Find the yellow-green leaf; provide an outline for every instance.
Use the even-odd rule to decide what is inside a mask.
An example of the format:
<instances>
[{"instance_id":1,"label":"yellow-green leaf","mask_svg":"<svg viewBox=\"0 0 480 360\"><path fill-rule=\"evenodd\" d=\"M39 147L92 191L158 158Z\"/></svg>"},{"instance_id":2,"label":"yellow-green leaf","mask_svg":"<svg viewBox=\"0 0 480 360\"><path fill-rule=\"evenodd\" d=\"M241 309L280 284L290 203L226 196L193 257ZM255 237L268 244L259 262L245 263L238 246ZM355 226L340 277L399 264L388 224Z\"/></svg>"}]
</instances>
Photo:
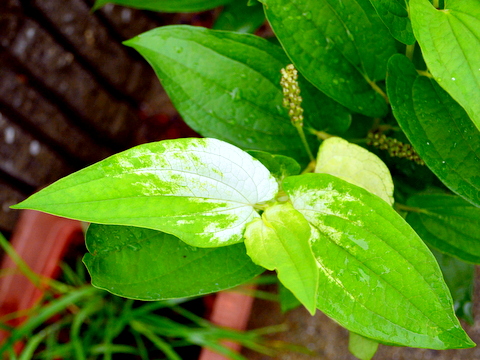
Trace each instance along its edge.
<instances>
[{"instance_id":1,"label":"yellow-green leaf","mask_svg":"<svg viewBox=\"0 0 480 360\"><path fill-rule=\"evenodd\" d=\"M266 209L262 215L262 219L257 219L247 225L245 233L245 245L247 249L247 253L255 263L270 270L276 270L280 281L296 296L309 311L313 315L316 309L316 301L319 275L316 261L310 245L310 226L304 216L294 209L290 203L275 205Z\"/></svg>"},{"instance_id":2,"label":"yellow-green leaf","mask_svg":"<svg viewBox=\"0 0 480 360\"><path fill-rule=\"evenodd\" d=\"M394 187L392 178L388 168L383 161L374 154L367 150L357 145L338 137L331 137L323 142L319 149L315 171L317 173L326 173L340 178L353 184L361 187L380 197L392 206L394 201L393 196Z\"/></svg>"}]
</instances>

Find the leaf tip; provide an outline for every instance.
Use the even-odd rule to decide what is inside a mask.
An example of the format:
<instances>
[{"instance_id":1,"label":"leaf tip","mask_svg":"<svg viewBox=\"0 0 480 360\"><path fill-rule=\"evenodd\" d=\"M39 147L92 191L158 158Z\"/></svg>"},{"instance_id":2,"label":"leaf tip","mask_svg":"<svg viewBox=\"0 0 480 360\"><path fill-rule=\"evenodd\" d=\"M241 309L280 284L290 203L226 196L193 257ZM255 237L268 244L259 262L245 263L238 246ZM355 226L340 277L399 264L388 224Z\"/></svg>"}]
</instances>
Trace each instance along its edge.
<instances>
[{"instance_id":1,"label":"leaf tip","mask_svg":"<svg viewBox=\"0 0 480 360\"><path fill-rule=\"evenodd\" d=\"M306 308L312 317L313 316L316 314L316 305L315 301L313 305L309 305L308 308L306 305Z\"/></svg>"},{"instance_id":2,"label":"leaf tip","mask_svg":"<svg viewBox=\"0 0 480 360\"><path fill-rule=\"evenodd\" d=\"M26 203L28 199L26 200L25 200L19 203L9 206L10 209L20 210L22 209L26 209L25 203Z\"/></svg>"},{"instance_id":3,"label":"leaf tip","mask_svg":"<svg viewBox=\"0 0 480 360\"><path fill-rule=\"evenodd\" d=\"M134 47L135 41L137 37L136 37L129 39L122 42L123 45L130 47Z\"/></svg>"}]
</instances>

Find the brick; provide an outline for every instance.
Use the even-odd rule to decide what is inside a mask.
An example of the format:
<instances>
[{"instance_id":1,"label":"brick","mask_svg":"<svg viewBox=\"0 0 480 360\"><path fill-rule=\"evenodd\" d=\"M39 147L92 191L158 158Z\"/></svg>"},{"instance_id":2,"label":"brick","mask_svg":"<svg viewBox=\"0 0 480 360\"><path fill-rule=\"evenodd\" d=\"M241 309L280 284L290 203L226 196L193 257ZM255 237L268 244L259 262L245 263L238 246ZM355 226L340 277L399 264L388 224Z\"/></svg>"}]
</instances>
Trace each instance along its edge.
<instances>
[{"instance_id":1,"label":"brick","mask_svg":"<svg viewBox=\"0 0 480 360\"><path fill-rule=\"evenodd\" d=\"M16 124L4 114L0 113L0 169L9 175L20 180L34 188L44 186L74 171L74 170L62 157L40 142Z\"/></svg>"},{"instance_id":2,"label":"brick","mask_svg":"<svg viewBox=\"0 0 480 360\"><path fill-rule=\"evenodd\" d=\"M74 47L76 52L88 61L91 67L95 69L105 80L119 91L133 97L138 103L142 100L148 85L145 80L154 75L152 70L142 61L138 61L129 56L126 48L109 35L108 30L98 18L92 15L88 6L81 0L62 0L60 7L57 1L45 0L33 0L29 2L54 26L56 31L62 35Z\"/></svg>"},{"instance_id":3,"label":"brick","mask_svg":"<svg viewBox=\"0 0 480 360\"><path fill-rule=\"evenodd\" d=\"M44 134L49 140L63 149L73 157L80 159L83 163L90 163L98 161L110 155L112 151L105 147L100 145L93 141L89 134L78 127L71 121L51 102L45 97L28 82L28 77L16 71L8 66L5 62L0 60L0 77L2 80L0 83L0 101L22 116L25 121L39 133Z\"/></svg>"},{"instance_id":4,"label":"brick","mask_svg":"<svg viewBox=\"0 0 480 360\"><path fill-rule=\"evenodd\" d=\"M116 5L110 3L105 5L96 12L105 19L113 30L124 40L132 38L142 33L160 26L163 25L163 22L155 20L148 16L147 16L145 12L135 9ZM88 5L93 6L94 1L88 0Z\"/></svg>"},{"instance_id":5,"label":"brick","mask_svg":"<svg viewBox=\"0 0 480 360\"><path fill-rule=\"evenodd\" d=\"M21 13L22 11L20 0L3 0L1 1L0 2L0 14L13 13Z\"/></svg>"},{"instance_id":6,"label":"brick","mask_svg":"<svg viewBox=\"0 0 480 360\"><path fill-rule=\"evenodd\" d=\"M138 118L127 103L117 100L104 89L89 72L78 63L73 54L65 50L43 29L35 22L27 18L20 18L16 16L2 17L0 25L0 43L13 58L39 81L43 83L50 91L59 97L59 101L66 104L75 111L98 133L98 137L104 136L123 145L123 147L131 145L138 122ZM9 28L8 32L3 31L3 28Z\"/></svg>"}]
</instances>

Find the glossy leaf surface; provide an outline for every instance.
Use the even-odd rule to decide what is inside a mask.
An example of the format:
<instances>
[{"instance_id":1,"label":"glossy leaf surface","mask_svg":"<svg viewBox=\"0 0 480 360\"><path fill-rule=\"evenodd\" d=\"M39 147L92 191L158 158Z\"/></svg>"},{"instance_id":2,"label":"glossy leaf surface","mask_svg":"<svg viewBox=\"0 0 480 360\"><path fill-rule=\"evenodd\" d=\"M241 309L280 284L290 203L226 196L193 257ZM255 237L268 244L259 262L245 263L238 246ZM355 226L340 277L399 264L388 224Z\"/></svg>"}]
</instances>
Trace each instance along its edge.
<instances>
[{"instance_id":1,"label":"glossy leaf surface","mask_svg":"<svg viewBox=\"0 0 480 360\"><path fill-rule=\"evenodd\" d=\"M270 200L276 195L278 187L277 182L260 162L236 147L215 139L192 139L171 140L141 145L113 156L62 179L30 197L15 207L34 209L70 218L96 223L117 225L129 225L154 229L173 234L193 246L207 247L222 246L243 241L243 232L247 223L259 216L253 206L257 203Z\"/></svg>"},{"instance_id":2,"label":"glossy leaf surface","mask_svg":"<svg viewBox=\"0 0 480 360\"><path fill-rule=\"evenodd\" d=\"M310 225L301 214L293 208L290 203L275 205L266 209L262 215L262 219L256 219L247 226L245 233L245 245L247 249L247 253L255 263L270 270L276 270L280 281L295 295L313 316L316 309L316 296L318 284L318 273L317 264L310 246Z\"/></svg>"},{"instance_id":3,"label":"glossy leaf surface","mask_svg":"<svg viewBox=\"0 0 480 360\"><path fill-rule=\"evenodd\" d=\"M86 235L86 244L89 252L83 257L92 279L93 285L124 297L145 300L158 300L202 295L233 287L249 280L265 270L254 264L246 254L245 246L241 244L214 248L197 248L188 245L174 236L153 230L133 227L109 225L91 224Z\"/></svg>"},{"instance_id":4,"label":"glossy leaf surface","mask_svg":"<svg viewBox=\"0 0 480 360\"><path fill-rule=\"evenodd\" d=\"M226 4L233 0L96 0L95 4L93 8L97 9L109 3L140 9L162 12L194 12L212 9L218 6Z\"/></svg>"},{"instance_id":5,"label":"glossy leaf surface","mask_svg":"<svg viewBox=\"0 0 480 360\"><path fill-rule=\"evenodd\" d=\"M245 149L254 149L293 157L298 161L307 162L307 155L295 128L291 124L287 111L282 105L283 94L280 84L281 70L290 62L281 48L257 36L185 26L167 26L147 32L125 43L135 48L153 67L168 94L185 121L195 130L204 136L218 138ZM350 123L350 115L344 108L337 104L310 85L303 86L301 81L303 104L306 116L305 122L317 129L324 129L340 123ZM314 137L310 135L310 141L316 142Z\"/></svg>"},{"instance_id":6,"label":"glossy leaf surface","mask_svg":"<svg viewBox=\"0 0 480 360\"><path fill-rule=\"evenodd\" d=\"M480 8L478 0L454 0L446 1L446 8L442 10L436 10L428 0L410 0L410 8L413 30L422 50L425 61L430 71L439 84L464 108L479 130L480 128L480 77L480 65L478 60L480 51Z\"/></svg>"},{"instance_id":7,"label":"glossy leaf surface","mask_svg":"<svg viewBox=\"0 0 480 360\"><path fill-rule=\"evenodd\" d=\"M428 194L424 195L416 195L408 199L407 205L417 210L408 213L407 220L409 223L422 238L425 242L443 252L468 262L476 263L480 263L480 233L478 230L480 227L480 208L474 206L460 197L451 195L441 194Z\"/></svg>"},{"instance_id":8,"label":"glossy leaf surface","mask_svg":"<svg viewBox=\"0 0 480 360\"><path fill-rule=\"evenodd\" d=\"M394 201L393 196L394 184L389 170L383 161L374 154L362 147L351 143L339 137L332 137L325 140L320 147L317 158L315 173L326 173L340 178L365 189L378 196L391 205Z\"/></svg>"},{"instance_id":9,"label":"glossy leaf surface","mask_svg":"<svg viewBox=\"0 0 480 360\"><path fill-rule=\"evenodd\" d=\"M395 55L389 62L387 85L387 89L395 117L410 141L427 165L449 189L476 205L480 207L480 133L473 124L463 109L442 89L431 79L419 76L412 64L407 58L401 55Z\"/></svg>"},{"instance_id":10,"label":"glossy leaf surface","mask_svg":"<svg viewBox=\"0 0 480 360\"><path fill-rule=\"evenodd\" d=\"M377 341L406 346L440 349L470 347L474 345L463 330L453 312L452 299L434 257L424 243L399 214L387 203L364 189L327 174L306 174L285 179L283 185L295 208L305 216L312 226L312 248L319 265L319 287L317 305L320 310L351 331Z\"/></svg>"},{"instance_id":11,"label":"glossy leaf surface","mask_svg":"<svg viewBox=\"0 0 480 360\"><path fill-rule=\"evenodd\" d=\"M323 92L351 110L369 116L384 116L388 110L385 99L370 84L385 78L386 64L389 57L396 52L394 40L368 1L345 0L341 1L323 0L314 1L294 0L264 0L266 15L275 33L298 70L313 84Z\"/></svg>"},{"instance_id":12,"label":"glossy leaf surface","mask_svg":"<svg viewBox=\"0 0 480 360\"><path fill-rule=\"evenodd\" d=\"M405 44L414 44L416 40L413 31L407 8L407 0L370 0L381 19L396 39Z\"/></svg>"}]
</instances>

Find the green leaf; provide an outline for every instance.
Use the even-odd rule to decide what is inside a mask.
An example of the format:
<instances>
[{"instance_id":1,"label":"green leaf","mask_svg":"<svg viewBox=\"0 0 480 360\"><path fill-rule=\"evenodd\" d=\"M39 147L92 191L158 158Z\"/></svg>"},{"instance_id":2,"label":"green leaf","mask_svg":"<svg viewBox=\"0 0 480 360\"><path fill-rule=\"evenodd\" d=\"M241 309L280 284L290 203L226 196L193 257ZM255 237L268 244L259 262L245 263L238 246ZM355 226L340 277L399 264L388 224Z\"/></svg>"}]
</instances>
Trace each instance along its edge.
<instances>
[{"instance_id":1,"label":"green leaf","mask_svg":"<svg viewBox=\"0 0 480 360\"><path fill-rule=\"evenodd\" d=\"M296 175L300 174L301 168L299 164L293 159L289 157L280 155L273 155L269 153L260 151L251 150L246 152L258 160L269 170L272 175L280 181L289 176Z\"/></svg>"},{"instance_id":2,"label":"green leaf","mask_svg":"<svg viewBox=\"0 0 480 360\"><path fill-rule=\"evenodd\" d=\"M93 9L96 10L109 3L140 9L162 12L197 12L212 9L230 2L233 0L96 0Z\"/></svg>"},{"instance_id":3,"label":"green leaf","mask_svg":"<svg viewBox=\"0 0 480 360\"><path fill-rule=\"evenodd\" d=\"M480 65L478 60L480 52L480 8L478 0L448 0L445 10L436 10L428 0L410 0L410 11L413 29L422 51L424 58L429 70L437 81L466 111L479 130L480 128L480 77Z\"/></svg>"},{"instance_id":4,"label":"green leaf","mask_svg":"<svg viewBox=\"0 0 480 360\"><path fill-rule=\"evenodd\" d=\"M399 41L405 44L411 45L416 42L408 12L406 0L370 0L381 19L390 31L393 37L394 37Z\"/></svg>"},{"instance_id":5,"label":"green leaf","mask_svg":"<svg viewBox=\"0 0 480 360\"><path fill-rule=\"evenodd\" d=\"M460 260L432 249L432 251L438 262L444 276L445 281L451 292L454 302L454 308L457 316L464 319L469 323L473 325L474 321L473 314L473 295L475 279L475 266L464 262Z\"/></svg>"},{"instance_id":6,"label":"green leaf","mask_svg":"<svg viewBox=\"0 0 480 360\"><path fill-rule=\"evenodd\" d=\"M383 161L374 154L358 145L350 143L342 138L336 137L332 137L325 140L320 147L317 158L315 173L326 173L340 178L365 189L378 196L391 205L394 201L393 196L394 184L389 170Z\"/></svg>"},{"instance_id":7,"label":"green leaf","mask_svg":"<svg viewBox=\"0 0 480 360\"><path fill-rule=\"evenodd\" d=\"M245 149L254 149L289 156L305 164L309 160L295 128L291 124L287 110L282 106L283 94L280 84L281 75L280 70L290 63L282 49L264 39L253 35L211 30L197 27L181 26L166 26L148 32L126 42L147 59L154 69L176 108L191 127L204 136L218 138ZM342 107L311 86L305 85L305 80L301 80L302 95L304 99L305 123L317 129L322 129L350 122L350 114ZM310 140L316 142L315 136L310 136ZM314 113L320 108L320 113Z\"/></svg>"},{"instance_id":8,"label":"green leaf","mask_svg":"<svg viewBox=\"0 0 480 360\"><path fill-rule=\"evenodd\" d=\"M374 82L385 79L387 59L396 52L395 41L379 18L371 4L366 0L344 0L340 1L324 0L311 1L297 0L264 0L265 10L268 20L281 43L298 70L315 86L329 96L353 111L370 116L379 117L387 113L387 104L383 93Z\"/></svg>"},{"instance_id":9,"label":"green leaf","mask_svg":"<svg viewBox=\"0 0 480 360\"><path fill-rule=\"evenodd\" d=\"M243 241L243 234L246 224L259 216L253 207L256 203L270 200L276 195L278 188L277 182L260 162L236 147L215 139L200 139L192 138L165 141L141 145L113 156L64 178L35 194L15 207L32 209L89 222L105 224L138 226L163 231L174 235L192 246L207 247L223 246Z\"/></svg>"},{"instance_id":10,"label":"green leaf","mask_svg":"<svg viewBox=\"0 0 480 360\"><path fill-rule=\"evenodd\" d=\"M370 360L375 354L378 348L379 343L352 332L349 332L349 351L356 357L361 360Z\"/></svg>"},{"instance_id":11,"label":"green leaf","mask_svg":"<svg viewBox=\"0 0 480 360\"><path fill-rule=\"evenodd\" d=\"M434 257L424 243L399 214L387 203L364 189L327 174L306 174L285 179L283 185L295 208L305 216L312 229L312 248L319 265L319 283L317 305L319 309L352 332L380 342L413 347L440 349L473 347L473 343L463 330L453 312L452 299Z\"/></svg>"},{"instance_id":12,"label":"green leaf","mask_svg":"<svg viewBox=\"0 0 480 360\"><path fill-rule=\"evenodd\" d=\"M254 33L265 21L265 16L262 5L257 2L251 5L242 0L243 1L233 1L226 6L224 8L216 20L212 29L233 31L245 33Z\"/></svg>"},{"instance_id":13,"label":"green leaf","mask_svg":"<svg viewBox=\"0 0 480 360\"><path fill-rule=\"evenodd\" d=\"M445 194L425 194L410 197L407 202L408 206L413 208L416 211L409 212L406 219L409 223L427 244L443 252L468 262L480 264L480 234L478 229L480 229L480 208L476 207L459 197Z\"/></svg>"},{"instance_id":14,"label":"green leaf","mask_svg":"<svg viewBox=\"0 0 480 360\"><path fill-rule=\"evenodd\" d=\"M463 109L443 90L431 79L419 76L410 61L402 55L395 55L389 62L387 85L387 89L395 118L420 156L436 176L451 190L477 206L480 206L480 175L478 170L480 166L480 133L472 123Z\"/></svg>"},{"instance_id":15,"label":"green leaf","mask_svg":"<svg viewBox=\"0 0 480 360\"><path fill-rule=\"evenodd\" d=\"M215 292L242 284L265 270L253 263L246 254L245 246L241 244L214 248L198 248L190 246L171 235L153 230L134 227L108 225L90 224L86 236L86 244L89 252L84 256L84 261L92 278L92 285L124 297L143 300L157 300L195 296Z\"/></svg>"},{"instance_id":16,"label":"green leaf","mask_svg":"<svg viewBox=\"0 0 480 360\"><path fill-rule=\"evenodd\" d=\"M313 315L316 309L316 296L318 284L318 272L317 265L310 246L310 226L303 216L288 203L275 205L266 209L262 215L262 219L256 219L247 226L245 233L245 245L247 249L247 253L255 263L269 270L276 270L279 279L285 287L289 289L308 310Z\"/></svg>"}]
</instances>

